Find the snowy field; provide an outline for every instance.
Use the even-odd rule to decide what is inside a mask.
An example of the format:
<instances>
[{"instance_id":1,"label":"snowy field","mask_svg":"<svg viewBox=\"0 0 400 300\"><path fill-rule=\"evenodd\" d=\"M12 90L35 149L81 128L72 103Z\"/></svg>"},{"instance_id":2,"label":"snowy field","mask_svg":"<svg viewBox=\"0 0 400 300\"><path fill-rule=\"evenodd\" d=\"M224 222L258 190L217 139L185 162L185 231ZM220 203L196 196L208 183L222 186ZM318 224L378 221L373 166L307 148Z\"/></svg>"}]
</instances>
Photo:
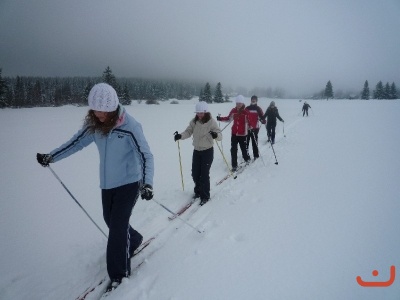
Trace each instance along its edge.
<instances>
[{"instance_id":1,"label":"snowy field","mask_svg":"<svg viewBox=\"0 0 400 300\"><path fill-rule=\"evenodd\" d=\"M113 300L187 300L280 299L400 299L400 277L390 287L361 287L356 280L357 275L367 282L384 282L389 280L391 265L400 273L400 236L397 229L400 221L400 131L398 127L400 116L400 101L309 101L312 108L308 119L300 114L302 103L297 100L279 100L275 101L286 126L278 121L275 149L278 166L271 148L266 143L266 131L262 127L259 140L262 158L251 165L235 180L231 178L218 186L214 184L228 172L219 148L214 147L214 161L211 171L211 201L197 211L196 205L181 217L205 232L200 234L179 220L168 221L169 213L153 201L139 200L132 213L131 224L148 239L158 233L156 240L131 262L133 266L144 259L142 266L106 299ZM36 152L47 153L68 140L80 127L88 108L68 106L57 108L0 109L0 177L0 253L0 300L72 300L106 275L105 256L106 239L76 204L49 170L36 163ZM192 149L191 140L180 141L184 184L183 192L177 145L173 140L173 131L184 131L193 115L196 99L173 105L166 102L157 105L133 104L126 108L142 125L155 159L155 199L174 211L186 203L192 194L191 165ZM53 169L76 198L106 233L106 227L102 215L98 173L98 153L94 144L69 158L52 165ZM234 103L209 105L214 118L218 113L227 116ZM222 150L230 163L230 126L224 130ZM258 103L264 111L271 100L261 98ZM99 299L96 290L86 299ZM379 276L372 276L373 270L379 270Z\"/></svg>"}]
</instances>

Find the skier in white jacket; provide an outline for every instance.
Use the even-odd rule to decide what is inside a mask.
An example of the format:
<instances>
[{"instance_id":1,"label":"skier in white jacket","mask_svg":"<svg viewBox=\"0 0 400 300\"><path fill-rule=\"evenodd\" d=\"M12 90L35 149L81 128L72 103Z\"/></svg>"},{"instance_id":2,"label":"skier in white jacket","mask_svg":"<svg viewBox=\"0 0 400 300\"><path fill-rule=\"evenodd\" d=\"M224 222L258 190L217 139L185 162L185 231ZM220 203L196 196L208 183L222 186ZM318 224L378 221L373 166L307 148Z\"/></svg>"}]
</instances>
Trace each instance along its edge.
<instances>
[{"instance_id":1,"label":"skier in white jacket","mask_svg":"<svg viewBox=\"0 0 400 300\"><path fill-rule=\"evenodd\" d=\"M196 115L190 122L186 130L179 134L175 134L174 139L176 141L181 139L183 140L193 136L193 144L194 148L192 160L192 177L195 185L194 190L194 198L201 198L200 205L203 205L210 200L210 177L209 173L213 161L214 153L213 149L214 139L218 141L222 141L222 134L220 129L208 110L207 102L201 101L196 104L195 111Z\"/></svg>"}]
</instances>

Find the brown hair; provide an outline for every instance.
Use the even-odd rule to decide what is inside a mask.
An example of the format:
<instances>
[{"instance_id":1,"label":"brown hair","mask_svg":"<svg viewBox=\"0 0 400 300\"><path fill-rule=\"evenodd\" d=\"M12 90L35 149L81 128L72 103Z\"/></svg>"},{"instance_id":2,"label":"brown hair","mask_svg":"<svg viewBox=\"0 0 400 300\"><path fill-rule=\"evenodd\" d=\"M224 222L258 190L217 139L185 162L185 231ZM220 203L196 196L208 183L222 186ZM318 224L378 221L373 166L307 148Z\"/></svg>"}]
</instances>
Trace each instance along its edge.
<instances>
[{"instance_id":1,"label":"brown hair","mask_svg":"<svg viewBox=\"0 0 400 300\"><path fill-rule=\"evenodd\" d=\"M84 121L84 125L88 127L90 133L100 132L104 136L108 134L115 126L118 120L119 111L119 107L115 111L111 112L107 112L107 117L105 121L106 122L100 122L98 118L95 116L94 112L95 111L90 109L87 114Z\"/></svg>"},{"instance_id":2,"label":"brown hair","mask_svg":"<svg viewBox=\"0 0 400 300\"><path fill-rule=\"evenodd\" d=\"M211 118L211 114L210 112L206 112L201 120L198 118L197 113L194 119L194 123L197 123L195 122L199 121L204 124L208 122Z\"/></svg>"}]
</instances>

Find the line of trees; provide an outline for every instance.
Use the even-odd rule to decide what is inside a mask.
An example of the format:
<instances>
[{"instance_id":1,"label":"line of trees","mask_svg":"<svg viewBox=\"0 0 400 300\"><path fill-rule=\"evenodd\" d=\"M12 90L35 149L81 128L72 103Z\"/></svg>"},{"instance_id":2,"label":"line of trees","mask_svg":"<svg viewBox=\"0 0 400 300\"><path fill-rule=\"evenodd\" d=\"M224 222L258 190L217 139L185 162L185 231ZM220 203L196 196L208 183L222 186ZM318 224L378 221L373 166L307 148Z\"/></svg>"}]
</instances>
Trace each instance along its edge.
<instances>
[{"instance_id":1,"label":"line of trees","mask_svg":"<svg viewBox=\"0 0 400 300\"><path fill-rule=\"evenodd\" d=\"M165 100L175 98L181 100L189 100L196 96L202 88L202 84L197 82L167 81L152 79L128 78L116 78L108 66L100 77L95 77L26 77L18 76L14 78L8 77L2 77L2 70L0 67L0 108L11 107L59 106L68 104L81 105L87 105L87 97L94 84L101 82L105 82L113 86L116 90L122 104L129 105L132 99L152 101L153 100Z\"/></svg>"},{"instance_id":2,"label":"line of trees","mask_svg":"<svg viewBox=\"0 0 400 300\"><path fill-rule=\"evenodd\" d=\"M215 88L214 95L214 97L212 94L211 87L208 81L205 85L204 89L201 89L200 92L199 97L199 101L204 101L208 103L212 103L213 102L217 103L221 103L229 101L229 97L226 93L224 98L222 91L222 86L220 82L218 82Z\"/></svg>"},{"instance_id":3,"label":"line of trees","mask_svg":"<svg viewBox=\"0 0 400 300\"><path fill-rule=\"evenodd\" d=\"M381 80L376 85L375 89L373 92L373 98L376 99L398 99L398 92L396 86L394 82L390 85L388 81L384 86ZM366 100L370 99L370 93L368 81L366 80L362 91L361 94L361 99L365 99Z\"/></svg>"},{"instance_id":4,"label":"line of trees","mask_svg":"<svg viewBox=\"0 0 400 300\"><path fill-rule=\"evenodd\" d=\"M132 99L139 100L146 100L146 103L150 104L169 99L189 100L198 95L200 100L210 103L221 103L229 100L228 92L230 95L237 94L229 88L223 97L221 82L217 83L213 93L208 82L203 86L198 82L171 81L151 79L129 78L116 78L108 66L100 77L69 77L65 78L53 77L2 77L2 71L0 67L0 108L13 107L58 106L69 104L80 105L87 105L87 97L93 85L100 82L107 82L115 88L122 104L129 105ZM370 99L371 96L367 79L360 94L345 95L339 89L334 95L332 83L328 80L325 89L313 95L313 99L345 99ZM399 93L395 84L383 83L379 80L372 94L372 99L399 99ZM270 88L264 89L256 88L249 93L260 97L275 98L284 98L285 91L279 87L274 90ZM237 93L248 95L248 91L238 89Z\"/></svg>"},{"instance_id":5,"label":"line of trees","mask_svg":"<svg viewBox=\"0 0 400 300\"><path fill-rule=\"evenodd\" d=\"M373 90L372 97L374 99L380 99L378 100L386 99L391 100L399 98L399 92L394 82L390 85L388 81L384 86L381 80L376 85L375 90ZM331 81L328 81L324 90L318 94L314 94L313 98L317 99L320 98L329 100L334 98L333 87ZM359 95L349 96L346 98L351 99L356 99L369 100L371 97L368 80L366 80L363 89ZM336 95L336 99L343 99L342 95ZM337 93L340 94L342 93Z\"/></svg>"}]
</instances>

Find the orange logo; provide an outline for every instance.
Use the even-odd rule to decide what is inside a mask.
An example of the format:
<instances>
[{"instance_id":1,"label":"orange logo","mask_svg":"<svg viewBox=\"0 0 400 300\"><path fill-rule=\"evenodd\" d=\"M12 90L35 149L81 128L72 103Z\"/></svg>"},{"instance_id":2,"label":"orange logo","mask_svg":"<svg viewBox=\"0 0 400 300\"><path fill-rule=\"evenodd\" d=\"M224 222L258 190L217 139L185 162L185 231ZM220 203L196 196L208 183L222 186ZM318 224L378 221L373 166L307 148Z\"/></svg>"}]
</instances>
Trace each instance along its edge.
<instances>
[{"instance_id":1,"label":"orange logo","mask_svg":"<svg viewBox=\"0 0 400 300\"><path fill-rule=\"evenodd\" d=\"M357 282L360 286L367 287L387 287L393 284L393 283L395 279L395 267L393 264L390 268L390 276L389 280L385 281L363 281L360 276L357 276L356 278ZM372 271L372 275L375 277L379 275L379 273L377 270L373 270L375 271Z\"/></svg>"}]
</instances>

